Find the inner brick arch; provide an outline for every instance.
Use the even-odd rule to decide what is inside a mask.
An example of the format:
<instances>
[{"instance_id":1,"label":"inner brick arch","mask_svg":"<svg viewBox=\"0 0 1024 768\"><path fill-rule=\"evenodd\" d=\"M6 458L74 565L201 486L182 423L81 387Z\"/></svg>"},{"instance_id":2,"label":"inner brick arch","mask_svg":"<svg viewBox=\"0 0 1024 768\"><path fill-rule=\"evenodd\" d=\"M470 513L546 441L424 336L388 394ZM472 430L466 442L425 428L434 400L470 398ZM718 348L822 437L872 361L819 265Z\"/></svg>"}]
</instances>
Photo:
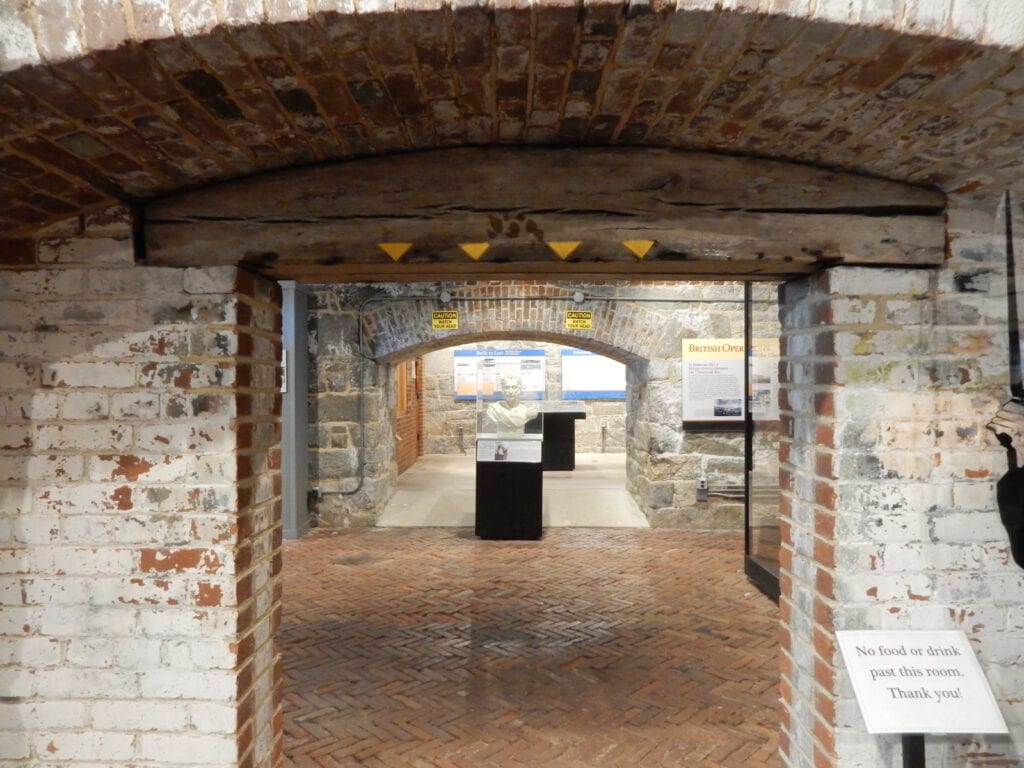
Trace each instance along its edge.
<instances>
[{"instance_id":1,"label":"inner brick arch","mask_svg":"<svg viewBox=\"0 0 1024 768\"><path fill-rule=\"evenodd\" d=\"M382 362L477 340L527 338L564 344L601 353L628 364L648 359L651 349L661 343L660 337L651 335L652 329L664 329L660 314L626 298L628 288L618 296L616 291L588 292L580 304L572 300L579 288L542 285L539 291L528 284L498 283L481 288L472 286L454 293L450 302L442 303L433 298L404 301L381 300L361 314L363 352ZM460 311L458 332L431 330L430 313L440 308ZM589 331L567 331L565 325L565 311L575 309L593 311L593 328Z\"/></svg>"},{"instance_id":2,"label":"inner brick arch","mask_svg":"<svg viewBox=\"0 0 1024 768\"><path fill-rule=\"evenodd\" d=\"M563 334L524 330L520 332L501 332L479 333L473 332L453 334L445 338L442 344L440 340L414 347L401 349L380 361L387 363L424 354L429 352L461 345L480 342L503 341L535 341L569 346L597 353L623 363L628 366L642 364L647 360L634 354L624 352L621 348L610 346L598 341L573 335L567 332Z\"/></svg>"}]
</instances>

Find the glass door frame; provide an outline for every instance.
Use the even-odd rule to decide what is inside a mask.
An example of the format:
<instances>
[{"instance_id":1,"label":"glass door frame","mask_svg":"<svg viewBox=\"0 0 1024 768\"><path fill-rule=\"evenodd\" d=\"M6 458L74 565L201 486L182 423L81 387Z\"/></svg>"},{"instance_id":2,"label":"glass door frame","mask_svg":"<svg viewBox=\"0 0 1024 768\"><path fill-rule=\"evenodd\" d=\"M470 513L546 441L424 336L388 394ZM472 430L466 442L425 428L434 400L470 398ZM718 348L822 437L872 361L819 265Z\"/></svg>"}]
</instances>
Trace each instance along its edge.
<instances>
[{"instance_id":1,"label":"glass door frame","mask_svg":"<svg viewBox=\"0 0 1024 768\"><path fill-rule=\"evenodd\" d=\"M752 285L748 280L744 285L744 342L747 353L744 368L744 390L746 394L746 403L744 425L744 449L745 463L744 483L745 487L744 500L744 572L750 582L769 598L778 603L780 594L779 575L771 571L753 557L751 524L752 516L752 498L754 494L753 472L754 468L754 428L752 391L750 376L753 351Z\"/></svg>"}]
</instances>

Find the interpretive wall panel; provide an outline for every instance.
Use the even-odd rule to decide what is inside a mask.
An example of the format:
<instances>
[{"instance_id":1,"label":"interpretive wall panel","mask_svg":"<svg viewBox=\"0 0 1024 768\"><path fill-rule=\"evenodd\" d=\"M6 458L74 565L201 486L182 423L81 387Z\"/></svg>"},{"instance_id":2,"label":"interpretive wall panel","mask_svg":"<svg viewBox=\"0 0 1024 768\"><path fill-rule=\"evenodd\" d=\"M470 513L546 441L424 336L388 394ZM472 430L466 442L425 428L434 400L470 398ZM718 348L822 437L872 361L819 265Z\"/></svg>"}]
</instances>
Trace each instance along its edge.
<instances>
[{"instance_id":1,"label":"interpretive wall panel","mask_svg":"<svg viewBox=\"0 0 1024 768\"><path fill-rule=\"evenodd\" d=\"M596 399L612 400L626 398L626 373L624 364L606 357L586 350L570 348L561 350L561 398L569 400Z\"/></svg>"},{"instance_id":2,"label":"interpretive wall panel","mask_svg":"<svg viewBox=\"0 0 1024 768\"><path fill-rule=\"evenodd\" d=\"M498 400L502 398L501 376L514 370L519 377L522 385L520 398L526 400L539 400L545 398L545 353L543 349L500 349L485 348L481 349L454 349L454 399L474 401L481 397L487 400Z\"/></svg>"}]
</instances>

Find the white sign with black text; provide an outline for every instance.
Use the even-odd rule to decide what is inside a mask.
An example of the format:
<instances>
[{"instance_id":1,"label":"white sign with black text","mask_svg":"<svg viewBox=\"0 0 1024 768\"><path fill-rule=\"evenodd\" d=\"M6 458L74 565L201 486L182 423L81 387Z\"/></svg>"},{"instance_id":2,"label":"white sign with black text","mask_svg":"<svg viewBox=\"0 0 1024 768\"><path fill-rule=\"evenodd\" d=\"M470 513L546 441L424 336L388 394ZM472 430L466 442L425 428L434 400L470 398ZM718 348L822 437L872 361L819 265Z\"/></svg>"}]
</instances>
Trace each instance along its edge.
<instances>
[{"instance_id":1,"label":"white sign with black text","mask_svg":"<svg viewBox=\"0 0 1024 768\"><path fill-rule=\"evenodd\" d=\"M542 462L542 441L538 439L477 439L477 462L505 462L538 463Z\"/></svg>"},{"instance_id":2,"label":"white sign with black text","mask_svg":"<svg viewBox=\"0 0 1024 768\"><path fill-rule=\"evenodd\" d=\"M868 733L937 734L964 733L1008 733L1007 727L991 689L965 633L959 630L854 630L837 632L837 638Z\"/></svg>"}]
</instances>

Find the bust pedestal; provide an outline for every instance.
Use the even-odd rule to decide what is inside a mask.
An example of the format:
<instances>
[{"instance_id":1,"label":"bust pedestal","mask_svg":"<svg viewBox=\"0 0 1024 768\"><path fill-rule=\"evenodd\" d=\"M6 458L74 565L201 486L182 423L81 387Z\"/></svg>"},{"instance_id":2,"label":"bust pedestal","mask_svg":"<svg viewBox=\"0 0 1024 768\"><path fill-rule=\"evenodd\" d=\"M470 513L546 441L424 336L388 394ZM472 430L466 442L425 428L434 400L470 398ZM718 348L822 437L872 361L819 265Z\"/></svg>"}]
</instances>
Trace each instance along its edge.
<instances>
[{"instance_id":1,"label":"bust pedestal","mask_svg":"<svg viewBox=\"0 0 1024 768\"><path fill-rule=\"evenodd\" d=\"M542 500L543 490L543 465L541 459L541 439L517 439L496 436L477 440L475 530L477 536L484 539L517 540L535 540L542 538L543 528Z\"/></svg>"}]
</instances>

